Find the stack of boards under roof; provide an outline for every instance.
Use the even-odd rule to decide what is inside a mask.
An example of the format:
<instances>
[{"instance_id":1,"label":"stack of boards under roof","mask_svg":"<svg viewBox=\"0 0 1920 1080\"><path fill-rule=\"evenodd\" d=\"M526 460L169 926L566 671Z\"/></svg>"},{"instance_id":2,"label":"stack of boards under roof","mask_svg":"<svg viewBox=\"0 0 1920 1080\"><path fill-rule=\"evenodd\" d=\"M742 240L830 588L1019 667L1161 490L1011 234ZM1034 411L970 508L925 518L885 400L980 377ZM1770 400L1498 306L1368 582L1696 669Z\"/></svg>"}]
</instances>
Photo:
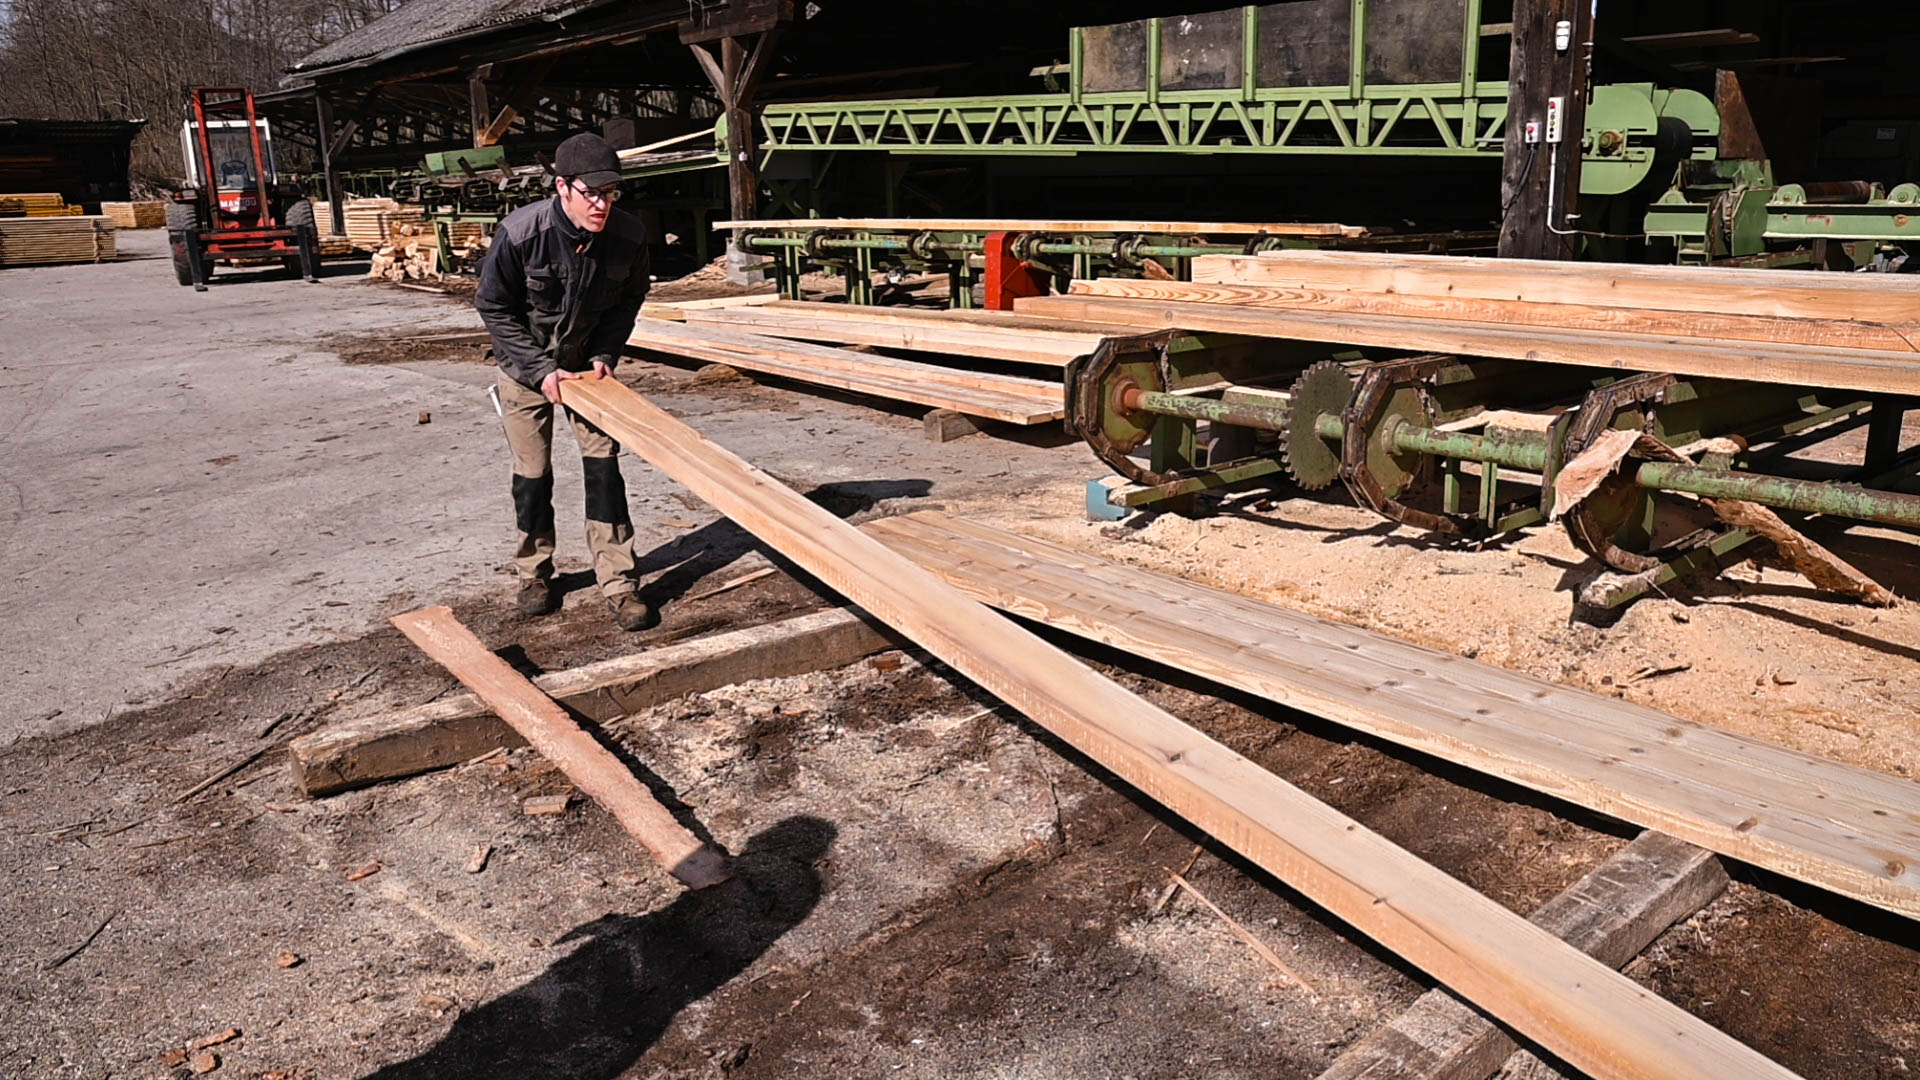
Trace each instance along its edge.
<instances>
[{"instance_id":1,"label":"stack of boards under roof","mask_svg":"<svg viewBox=\"0 0 1920 1080\"><path fill-rule=\"evenodd\" d=\"M69 207L59 193L20 193L16 194L0 194L0 218L15 217L58 217L76 215L82 211L79 207Z\"/></svg>"},{"instance_id":2,"label":"stack of boards under roof","mask_svg":"<svg viewBox=\"0 0 1920 1080\"><path fill-rule=\"evenodd\" d=\"M101 207L102 215L110 219L116 228L131 229L162 228L166 223L166 204L158 199L128 202L102 202Z\"/></svg>"},{"instance_id":3,"label":"stack of boards under roof","mask_svg":"<svg viewBox=\"0 0 1920 1080\"><path fill-rule=\"evenodd\" d=\"M106 216L61 216L47 217L0 218L0 266L8 267L113 260L116 256L113 222Z\"/></svg>"}]
</instances>

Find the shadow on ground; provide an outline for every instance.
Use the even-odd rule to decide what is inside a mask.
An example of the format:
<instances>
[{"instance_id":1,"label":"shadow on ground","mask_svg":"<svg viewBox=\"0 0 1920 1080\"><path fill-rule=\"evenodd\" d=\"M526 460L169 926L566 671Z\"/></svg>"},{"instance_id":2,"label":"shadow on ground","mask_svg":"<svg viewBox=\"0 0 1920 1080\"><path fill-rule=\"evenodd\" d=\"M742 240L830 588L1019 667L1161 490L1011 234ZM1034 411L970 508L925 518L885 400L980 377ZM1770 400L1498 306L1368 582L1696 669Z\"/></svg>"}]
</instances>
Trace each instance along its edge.
<instances>
[{"instance_id":1,"label":"shadow on ground","mask_svg":"<svg viewBox=\"0 0 1920 1080\"><path fill-rule=\"evenodd\" d=\"M584 938L585 942L533 980L461 1016L440 1042L416 1057L378 1070L366 1080L445 1080L456 1077L521 1076L563 1080L609 1080L622 1074L660 1038L680 1010L731 981L813 910L823 891L816 863L826 856L837 832L833 825L817 818L796 815L756 835L734 859L735 877L721 886L684 894L665 909L639 916L612 914L575 928L555 943L556 949Z\"/></svg>"}]
</instances>

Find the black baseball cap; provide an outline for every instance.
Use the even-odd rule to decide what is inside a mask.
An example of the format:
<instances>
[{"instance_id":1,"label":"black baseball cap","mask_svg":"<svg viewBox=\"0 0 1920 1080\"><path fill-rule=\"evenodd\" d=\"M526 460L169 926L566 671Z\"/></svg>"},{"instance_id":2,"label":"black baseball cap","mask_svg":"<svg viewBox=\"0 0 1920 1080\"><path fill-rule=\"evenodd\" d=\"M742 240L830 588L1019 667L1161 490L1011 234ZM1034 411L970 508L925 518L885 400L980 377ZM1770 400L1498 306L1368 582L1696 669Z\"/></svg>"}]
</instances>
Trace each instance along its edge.
<instances>
[{"instance_id":1,"label":"black baseball cap","mask_svg":"<svg viewBox=\"0 0 1920 1080\"><path fill-rule=\"evenodd\" d=\"M606 187L622 180L623 175L617 154L606 140L599 135L591 133L581 133L570 137L558 146L554 161L554 171L558 176L575 178L590 188Z\"/></svg>"}]
</instances>

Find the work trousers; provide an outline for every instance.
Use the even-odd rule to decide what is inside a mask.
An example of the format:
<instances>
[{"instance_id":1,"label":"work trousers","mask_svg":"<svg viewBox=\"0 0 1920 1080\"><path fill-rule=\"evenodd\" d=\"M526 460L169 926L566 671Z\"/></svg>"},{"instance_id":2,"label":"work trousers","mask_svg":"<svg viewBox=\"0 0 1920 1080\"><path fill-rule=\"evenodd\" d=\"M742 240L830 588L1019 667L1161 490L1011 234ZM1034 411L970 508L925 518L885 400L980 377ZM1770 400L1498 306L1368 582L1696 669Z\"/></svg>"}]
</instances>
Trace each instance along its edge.
<instances>
[{"instance_id":1,"label":"work trousers","mask_svg":"<svg viewBox=\"0 0 1920 1080\"><path fill-rule=\"evenodd\" d=\"M497 380L503 423L512 457L512 492L517 528L516 567L521 580L551 578L556 544L551 459L555 411L562 408L502 373ZM638 583L631 522L624 482L617 463L618 445L608 434L569 408L566 413L581 452L584 478L586 531L597 581L604 594L612 599L636 591Z\"/></svg>"}]
</instances>

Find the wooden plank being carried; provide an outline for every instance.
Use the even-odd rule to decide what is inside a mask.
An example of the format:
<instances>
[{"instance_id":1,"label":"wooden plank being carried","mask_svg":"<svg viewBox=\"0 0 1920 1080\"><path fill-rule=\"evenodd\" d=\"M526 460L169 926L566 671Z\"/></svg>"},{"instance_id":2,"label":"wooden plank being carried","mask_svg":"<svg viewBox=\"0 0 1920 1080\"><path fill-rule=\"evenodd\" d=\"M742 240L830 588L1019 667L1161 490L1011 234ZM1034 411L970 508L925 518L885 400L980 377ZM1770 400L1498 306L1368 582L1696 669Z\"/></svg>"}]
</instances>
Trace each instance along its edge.
<instances>
[{"instance_id":1,"label":"wooden plank being carried","mask_svg":"<svg viewBox=\"0 0 1920 1080\"><path fill-rule=\"evenodd\" d=\"M1133 325L1145 328L1222 332L1294 340L1576 365L1634 372L1658 372L1892 394L1920 394L1920 356L1881 350L1832 350L1813 346L1705 339L1691 340L1629 333L1541 329L1435 319L1283 310L1209 303L1123 299L1093 296L1053 296L1016 299L1017 312Z\"/></svg>"},{"instance_id":2,"label":"wooden plank being carried","mask_svg":"<svg viewBox=\"0 0 1920 1080\"><path fill-rule=\"evenodd\" d=\"M628 345L893 400L911 402L1020 425L1044 423L1064 416L1064 395L1058 382L966 371L917 362L725 331L711 327L696 328L667 322L643 320L637 323Z\"/></svg>"},{"instance_id":3,"label":"wooden plank being carried","mask_svg":"<svg viewBox=\"0 0 1920 1080\"><path fill-rule=\"evenodd\" d=\"M1674 337L1781 343L1894 352L1920 352L1915 336L1896 327L1871 322L1612 307L1583 304L1463 298L1270 285L1204 284L1107 278L1072 282L1070 295L1222 304L1288 310L1394 316L1572 330L1622 332Z\"/></svg>"},{"instance_id":4,"label":"wooden plank being carried","mask_svg":"<svg viewBox=\"0 0 1920 1080\"><path fill-rule=\"evenodd\" d=\"M1472 299L1505 300L1762 316L1866 321L1896 325L1914 325L1920 296L1920 280L1908 275L1641 266L1637 265L1505 260L1484 258L1344 252L1285 251L1257 256L1205 256L1192 261L1195 282L1277 286Z\"/></svg>"},{"instance_id":5,"label":"wooden plank being carried","mask_svg":"<svg viewBox=\"0 0 1920 1080\"><path fill-rule=\"evenodd\" d=\"M640 842L671 875L694 889L726 882L731 875L726 858L682 826L620 759L577 725L562 708L460 624L448 607L432 607L394 616L389 620L420 648L462 682L583 791L613 814L630 835Z\"/></svg>"},{"instance_id":6,"label":"wooden plank being carried","mask_svg":"<svg viewBox=\"0 0 1920 1080\"><path fill-rule=\"evenodd\" d=\"M650 649L642 653L536 676L533 684L569 709L603 723L672 698L738 683L839 667L892 646L891 639L854 610L839 608ZM496 748L525 742L474 694L456 694L415 707L342 722L291 740L288 751L294 783L308 796L320 796L458 764Z\"/></svg>"},{"instance_id":7,"label":"wooden plank being carried","mask_svg":"<svg viewBox=\"0 0 1920 1080\"><path fill-rule=\"evenodd\" d=\"M1648 830L1611 858L1535 911L1529 920L1613 968L1622 967L1672 925L1691 916L1723 892L1729 878L1712 853L1664 834ZM1492 1021L1441 988L1423 994L1404 1012L1341 1054L1316 1080L1485 1080L1517 1053L1526 1053Z\"/></svg>"},{"instance_id":8,"label":"wooden plank being carried","mask_svg":"<svg viewBox=\"0 0 1920 1080\"><path fill-rule=\"evenodd\" d=\"M1656 996L1080 663L1049 643L995 613L699 434L611 378L585 378L562 383L563 402L750 532L908 638L1128 782L1481 1007L1599 1080L1714 1080L1792 1076L1789 1071Z\"/></svg>"},{"instance_id":9,"label":"wooden plank being carried","mask_svg":"<svg viewBox=\"0 0 1920 1080\"><path fill-rule=\"evenodd\" d=\"M781 338L873 346L1063 367L1074 359L1094 351L1103 337L1094 333L1046 333L1019 327L1004 327L919 318L856 318L837 313L826 315L791 310L794 305L773 305L755 310L730 309L686 311L684 320L691 324L731 329ZM806 307L835 308L846 305L814 304Z\"/></svg>"},{"instance_id":10,"label":"wooden plank being carried","mask_svg":"<svg viewBox=\"0 0 1920 1080\"><path fill-rule=\"evenodd\" d=\"M781 299L780 293L774 292L734 296L675 301L667 300L649 300L643 303L640 315L646 317L667 321L684 322L688 311L751 307L775 303Z\"/></svg>"},{"instance_id":11,"label":"wooden plank being carried","mask_svg":"<svg viewBox=\"0 0 1920 1080\"><path fill-rule=\"evenodd\" d=\"M1006 610L1440 758L1687 841L1800 881L1911 917L1920 917L1920 784L1806 755L1630 703L1551 683L969 521L925 513L873 521L865 529L970 595Z\"/></svg>"},{"instance_id":12,"label":"wooden plank being carried","mask_svg":"<svg viewBox=\"0 0 1920 1080\"><path fill-rule=\"evenodd\" d=\"M1133 220L949 219L880 218L876 219L792 219L719 221L714 229L738 229L880 231L1005 232L1204 235L1229 236L1358 237L1367 235L1366 228L1330 223L1245 223Z\"/></svg>"}]
</instances>

